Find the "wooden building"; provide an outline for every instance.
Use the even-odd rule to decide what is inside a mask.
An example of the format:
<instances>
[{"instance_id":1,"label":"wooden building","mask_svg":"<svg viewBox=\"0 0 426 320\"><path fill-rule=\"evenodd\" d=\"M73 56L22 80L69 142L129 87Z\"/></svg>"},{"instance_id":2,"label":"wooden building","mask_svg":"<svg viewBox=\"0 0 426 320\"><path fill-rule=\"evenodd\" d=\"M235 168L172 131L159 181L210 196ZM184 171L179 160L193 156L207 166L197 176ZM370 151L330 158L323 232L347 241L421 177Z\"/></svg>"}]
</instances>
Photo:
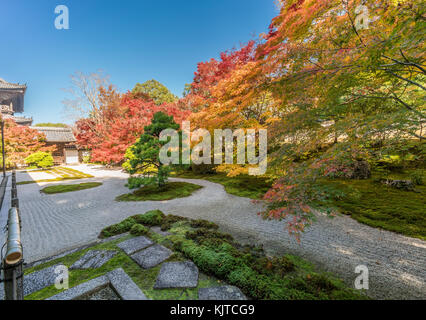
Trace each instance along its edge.
<instances>
[{"instance_id":1,"label":"wooden building","mask_svg":"<svg viewBox=\"0 0 426 320\"><path fill-rule=\"evenodd\" d=\"M15 116L15 113L20 113L24 112L24 97L27 87L26 85L10 83L0 78L0 111L2 119L13 119L17 124L21 125L30 126L33 120L32 118L22 117Z\"/></svg>"},{"instance_id":2,"label":"wooden building","mask_svg":"<svg viewBox=\"0 0 426 320\"><path fill-rule=\"evenodd\" d=\"M36 129L41 133L45 134L46 138L46 146L56 145L56 150L52 154L54 161L54 165L69 164L73 164L80 163L82 159L81 151L79 151L76 144L76 140L73 133L71 128L57 127L31 127L32 129Z\"/></svg>"}]
</instances>

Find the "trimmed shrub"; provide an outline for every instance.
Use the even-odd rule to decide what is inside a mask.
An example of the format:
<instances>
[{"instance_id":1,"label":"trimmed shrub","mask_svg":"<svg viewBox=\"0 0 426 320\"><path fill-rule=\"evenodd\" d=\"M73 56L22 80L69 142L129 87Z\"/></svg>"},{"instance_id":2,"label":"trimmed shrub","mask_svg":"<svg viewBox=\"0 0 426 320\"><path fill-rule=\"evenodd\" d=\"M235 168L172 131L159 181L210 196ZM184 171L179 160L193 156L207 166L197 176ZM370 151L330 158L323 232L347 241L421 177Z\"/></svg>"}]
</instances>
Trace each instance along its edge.
<instances>
[{"instance_id":1,"label":"trimmed shrub","mask_svg":"<svg viewBox=\"0 0 426 320\"><path fill-rule=\"evenodd\" d=\"M51 154L46 152L42 152L40 151L30 155L26 158L25 159L26 164L30 166L35 166L38 168L48 168L53 166L53 158Z\"/></svg>"}]
</instances>

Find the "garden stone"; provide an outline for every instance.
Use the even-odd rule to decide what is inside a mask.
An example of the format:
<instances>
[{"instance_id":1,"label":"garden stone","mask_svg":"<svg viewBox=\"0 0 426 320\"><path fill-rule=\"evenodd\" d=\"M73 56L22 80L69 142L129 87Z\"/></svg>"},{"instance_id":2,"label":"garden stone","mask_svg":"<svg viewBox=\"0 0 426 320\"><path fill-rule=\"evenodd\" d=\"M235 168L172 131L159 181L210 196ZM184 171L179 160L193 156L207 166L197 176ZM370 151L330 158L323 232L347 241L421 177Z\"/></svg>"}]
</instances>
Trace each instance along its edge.
<instances>
[{"instance_id":1,"label":"garden stone","mask_svg":"<svg viewBox=\"0 0 426 320\"><path fill-rule=\"evenodd\" d=\"M199 300L247 300L247 299L240 289L234 286L225 285L227 286L214 287L206 288L200 288L198 292L198 296Z\"/></svg>"},{"instance_id":2,"label":"garden stone","mask_svg":"<svg viewBox=\"0 0 426 320\"><path fill-rule=\"evenodd\" d=\"M157 244L142 251L135 253L130 257L137 262L142 268L147 269L151 268L159 264L169 258L173 253L171 250L163 246Z\"/></svg>"},{"instance_id":3,"label":"garden stone","mask_svg":"<svg viewBox=\"0 0 426 320\"><path fill-rule=\"evenodd\" d=\"M24 296L28 295L43 289L55 283L55 279L59 276L55 272L55 268L60 265L56 265L43 269L39 271L36 271L24 276L23 286L24 292ZM4 285L5 284L1 283L0 288L0 300L4 300Z\"/></svg>"},{"instance_id":4,"label":"garden stone","mask_svg":"<svg viewBox=\"0 0 426 320\"><path fill-rule=\"evenodd\" d=\"M408 191L414 191L415 189L414 183L410 180L399 180L385 179L381 179L380 181L381 183L397 189Z\"/></svg>"},{"instance_id":5,"label":"garden stone","mask_svg":"<svg viewBox=\"0 0 426 320\"><path fill-rule=\"evenodd\" d=\"M108 273L107 276L110 281L110 285L114 288L115 292L120 296L122 300L149 300L141 290L131 278L127 274L122 268L118 268Z\"/></svg>"},{"instance_id":6,"label":"garden stone","mask_svg":"<svg viewBox=\"0 0 426 320\"><path fill-rule=\"evenodd\" d=\"M126 254L131 255L138 251L139 251L153 244L153 241L143 236L133 238L122 242L116 245L120 248L125 251Z\"/></svg>"},{"instance_id":7,"label":"garden stone","mask_svg":"<svg viewBox=\"0 0 426 320\"><path fill-rule=\"evenodd\" d=\"M82 257L77 261L70 267L71 270L76 269L78 269L99 268L111 259L117 254L117 251L107 250L93 250L89 251Z\"/></svg>"},{"instance_id":8,"label":"garden stone","mask_svg":"<svg viewBox=\"0 0 426 320\"><path fill-rule=\"evenodd\" d=\"M24 276L24 281L23 285L24 289L24 296L28 295L32 293L54 284L55 280L58 276L55 272L55 268L60 265L55 265L50 267L34 272Z\"/></svg>"},{"instance_id":9,"label":"garden stone","mask_svg":"<svg viewBox=\"0 0 426 320\"><path fill-rule=\"evenodd\" d=\"M81 284L61 292L45 300L76 300L86 295L94 293L98 291L107 287L109 283L109 278L105 275L90 280Z\"/></svg>"},{"instance_id":10,"label":"garden stone","mask_svg":"<svg viewBox=\"0 0 426 320\"><path fill-rule=\"evenodd\" d=\"M171 262L163 264L153 289L181 288L195 288L198 284L198 278L199 274L198 269L194 263L190 261L183 262Z\"/></svg>"},{"instance_id":11,"label":"garden stone","mask_svg":"<svg viewBox=\"0 0 426 320\"><path fill-rule=\"evenodd\" d=\"M102 296L102 292L105 293L105 289L111 288L118 296L122 300L149 300L140 289L125 272L122 268L118 268L102 276L93 279L59 293L47 299L48 300L78 300ZM109 297L114 301L118 297Z\"/></svg>"}]
</instances>

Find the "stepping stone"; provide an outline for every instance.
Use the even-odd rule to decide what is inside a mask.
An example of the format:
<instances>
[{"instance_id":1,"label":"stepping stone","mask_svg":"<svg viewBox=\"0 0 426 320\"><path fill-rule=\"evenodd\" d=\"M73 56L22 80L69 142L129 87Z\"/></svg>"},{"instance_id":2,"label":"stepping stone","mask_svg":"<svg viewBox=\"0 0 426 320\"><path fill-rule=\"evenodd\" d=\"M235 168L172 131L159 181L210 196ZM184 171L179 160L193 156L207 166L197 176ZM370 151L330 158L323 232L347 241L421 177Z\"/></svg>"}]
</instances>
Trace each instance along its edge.
<instances>
[{"instance_id":1,"label":"stepping stone","mask_svg":"<svg viewBox=\"0 0 426 320\"><path fill-rule=\"evenodd\" d=\"M43 269L39 271L34 272L24 276L24 281L23 285L24 291L24 296L28 295L32 293L54 284L56 278L61 274L55 274L55 270L58 265L54 265L54 266Z\"/></svg>"},{"instance_id":2,"label":"stepping stone","mask_svg":"<svg viewBox=\"0 0 426 320\"><path fill-rule=\"evenodd\" d=\"M141 290L137 284L132 280L122 268L118 268L106 274L110 281L110 284L118 295L120 296L122 300L149 300Z\"/></svg>"},{"instance_id":3,"label":"stepping stone","mask_svg":"<svg viewBox=\"0 0 426 320\"><path fill-rule=\"evenodd\" d=\"M234 286L225 285L227 286L214 287L208 288L200 288L198 292L198 296L199 300L247 300L247 299L240 289Z\"/></svg>"},{"instance_id":4,"label":"stepping stone","mask_svg":"<svg viewBox=\"0 0 426 320\"><path fill-rule=\"evenodd\" d=\"M136 253L130 257L137 262L142 268L147 269L151 268L159 264L169 258L173 253L172 251L165 247L157 244L146 249Z\"/></svg>"},{"instance_id":5,"label":"stepping stone","mask_svg":"<svg viewBox=\"0 0 426 320\"><path fill-rule=\"evenodd\" d=\"M156 226L155 227L151 227L151 230L156 233L163 236L168 236L173 234L171 233L166 231L162 231L161 228L162 227Z\"/></svg>"},{"instance_id":6,"label":"stepping stone","mask_svg":"<svg viewBox=\"0 0 426 320\"><path fill-rule=\"evenodd\" d=\"M99 268L111 259L117 254L117 251L109 250L93 250L89 251L82 257L77 261L70 267L71 270L76 269L78 269Z\"/></svg>"},{"instance_id":7,"label":"stepping stone","mask_svg":"<svg viewBox=\"0 0 426 320\"><path fill-rule=\"evenodd\" d=\"M149 300L141 290L125 272L122 268L118 268L102 276L95 278L57 294L47 299L48 300L79 300L88 298L105 293L105 289L110 288L118 297L108 297L113 300L117 298L124 300Z\"/></svg>"},{"instance_id":8,"label":"stepping stone","mask_svg":"<svg viewBox=\"0 0 426 320\"><path fill-rule=\"evenodd\" d=\"M194 263L190 261L183 262L171 262L163 264L153 289L181 288L195 288L198 283L198 278L199 274L198 269Z\"/></svg>"},{"instance_id":9,"label":"stepping stone","mask_svg":"<svg viewBox=\"0 0 426 320\"><path fill-rule=\"evenodd\" d=\"M141 250L153 244L153 241L143 236L133 238L117 244L118 247L125 251L126 254L131 255L136 252Z\"/></svg>"},{"instance_id":10,"label":"stepping stone","mask_svg":"<svg viewBox=\"0 0 426 320\"><path fill-rule=\"evenodd\" d=\"M39 271L36 271L24 276L23 286L24 292L23 291L24 297L28 295L43 289L54 284L56 279L60 274L55 274L55 268L60 265L55 265L50 267L43 269ZM0 300L4 300L4 283L0 283Z\"/></svg>"}]
</instances>

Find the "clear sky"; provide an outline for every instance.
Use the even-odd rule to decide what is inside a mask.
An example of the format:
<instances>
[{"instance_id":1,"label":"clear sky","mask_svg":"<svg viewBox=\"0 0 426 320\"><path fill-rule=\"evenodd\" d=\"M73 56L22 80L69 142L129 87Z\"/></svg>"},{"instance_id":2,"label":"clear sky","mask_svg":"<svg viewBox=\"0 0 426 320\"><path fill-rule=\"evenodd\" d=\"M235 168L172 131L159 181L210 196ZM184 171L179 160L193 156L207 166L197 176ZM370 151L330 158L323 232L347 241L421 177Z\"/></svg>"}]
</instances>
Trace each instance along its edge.
<instances>
[{"instance_id":1,"label":"clear sky","mask_svg":"<svg viewBox=\"0 0 426 320\"><path fill-rule=\"evenodd\" d=\"M101 69L110 76L110 80L123 92L133 88L136 83L151 79L155 79L166 85L174 94L181 96L185 83L190 83L197 63L218 57L220 52L237 47L267 30L272 18L278 13L273 0L132 0L0 0L0 77L10 82L27 83L28 89L25 98L25 115L33 116L34 123L45 122L71 122L64 117L62 101L67 95L62 89L70 86L69 76L76 71L87 73ZM70 30L57 30L54 26L55 15L54 10L56 6L63 4L69 8Z\"/></svg>"}]
</instances>

